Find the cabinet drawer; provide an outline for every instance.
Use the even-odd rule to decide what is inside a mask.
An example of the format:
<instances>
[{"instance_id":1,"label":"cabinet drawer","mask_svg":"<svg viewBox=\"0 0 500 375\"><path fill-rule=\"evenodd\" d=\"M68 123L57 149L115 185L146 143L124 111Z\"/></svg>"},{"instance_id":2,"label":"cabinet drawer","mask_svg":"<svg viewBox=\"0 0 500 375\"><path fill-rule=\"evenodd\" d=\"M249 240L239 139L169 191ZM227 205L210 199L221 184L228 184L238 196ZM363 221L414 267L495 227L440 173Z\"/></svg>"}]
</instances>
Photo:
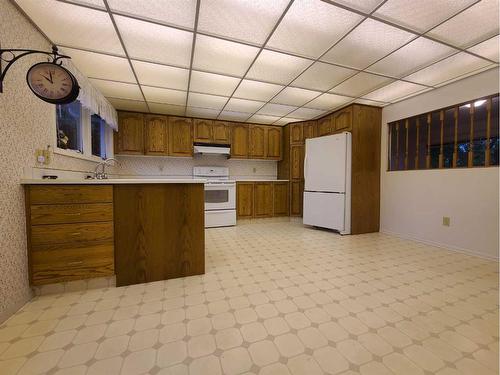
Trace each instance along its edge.
<instances>
[{"instance_id":1,"label":"cabinet drawer","mask_svg":"<svg viewBox=\"0 0 500 375\"><path fill-rule=\"evenodd\" d=\"M32 253L31 261L32 275L32 285L38 285L97 277L110 276L114 274L114 267L113 244L98 245L78 248L62 248L55 250L36 251Z\"/></svg>"},{"instance_id":2,"label":"cabinet drawer","mask_svg":"<svg viewBox=\"0 0 500 375\"><path fill-rule=\"evenodd\" d=\"M64 224L41 225L31 226L31 243L33 251L42 250L47 250L60 244L73 245L76 247L82 247L82 244L89 243L113 243L113 222L102 222L100 223L86 223Z\"/></svg>"},{"instance_id":3,"label":"cabinet drawer","mask_svg":"<svg viewBox=\"0 0 500 375\"><path fill-rule=\"evenodd\" d=\"M113 201L113 194L112 185L52 185L48 186L44 185L34 185L29 187L29 198L31 204L70 204L93 203L107 203Z\"/></svg>"},{"instance_id":4,"label":"cabinet drawer","mask_svg":"<svg viewBox=\"0 0 500 375\"><path fill-rule=\"evenodd\" d=\"M50 224L80 223L91 222L113 221L113 203L97 203L95 204L76 204L54 205L35 205L31 206L31 225Z\"/></svg>"}]
</instances>

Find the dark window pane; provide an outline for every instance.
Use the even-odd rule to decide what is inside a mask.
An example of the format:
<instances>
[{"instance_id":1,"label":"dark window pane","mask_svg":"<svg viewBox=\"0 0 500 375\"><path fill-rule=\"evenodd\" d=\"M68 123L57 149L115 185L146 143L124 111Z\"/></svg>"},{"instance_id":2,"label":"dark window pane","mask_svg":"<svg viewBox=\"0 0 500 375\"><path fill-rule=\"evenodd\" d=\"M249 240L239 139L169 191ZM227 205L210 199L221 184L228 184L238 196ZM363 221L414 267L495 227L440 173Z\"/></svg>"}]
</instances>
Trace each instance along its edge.
<instances>
[{"instance_id":1,"label":"dark window pane","mask_svg":"<svg viewBox=\"0 0 500 375\"><path fill-rule=\"evenodd\" d=\"M443 167L448 168L453 167L454 139L455 141L455 108L452 108L445 110L444 114L443 137Z\"/></svg>"},{"instance_id":2,"label":"dark window pane","mask_svg":"<svg viewBox=\"0 0 500 375\"><path fill-rule=\"evenodd\" d=\"M82 152L81 131L81 105L79 101L75 101L71 103L56 106L56 120L57 142L57 147L64 149L68 149Z\"/></svg>"},{"instance_id":3,"label":"dark window pane","mask_svg":"<svg viewBox=\"0 0 500 375\"><path fill-rule=\"evenodd\" d=\"M97 115L95 114L91 116L91 143L92 155L104 158L106 157L105 152L105 122Z\"/></svg>"},{"instance_id":4,"label":"dark window pane","mask_svg":"<svg viewBox=\"0 0 500 375\"><path fill-rule=\"evenodd\" d=\"M458 113L458 120L457 143L457 167L467 167L468 163L468 154L470 143L469 141L470 137L470 104L467 104L460 107Z\"/></svg>"},{"instance_id":5,"label":"dark window pane","mask_svg":"<svg viewBox=\"0 0 500 375\"><path fill-rule=\"evenodd\" d=\"M419 129L419 141L418 164L418 169L425 169L426 167L427 146L428 142L428 134L427 115L422 115L418 117Z\"/></svg>"},{"instance_id":6,"label":"dark window pane","mask_svg":"<svg viewBox=\"0 0 500 375\"><path fill-rule=\"evenodd\" d=\"M499 141L499 96L492 98L490 130L490 165L499 165L499 150L500 146Z\"/></svg>"},{"instance_id":7,"label":"dark window pane","mask_svg":"<svg viewBox=\"0 0 500 375\"><path fill-rule=\"evenodd\" d=\"M397 169L400 170L404 170L405 168L405 162L404 164L406 149L406 130L404 124L404 120L398 122L398 134L399 132L398 139L398 152Z\"/></svg>"},{"instance_id":8,"label":"dark window pane","mask_svg":"<svg viewBox=\"0 0 500 375\"><path fill-rule=\"evenodd\" d=\"M472 146L473 156L473 166L485 166L486 133L487 129L487 101L483 99L474 102L474 113L473 120L474 118L473 131L473 142Z\"/></svg>"},{"instance_id":9,"label":"dark window pane","mask_svg":"<svg viewBox=\"0 0 500 375\"><path fill-rule=\"evenodd\" d=\"M394 171L392 170L397 170L397 134L396 123L391 123L390 125L389 123L390 139L390 159L389 170Z\"/></svg>"},{"instance_id":10,"label":"dark window pane","mask_svg":"<svg viewBox=\"0 0 500 375\"><path fill-rule=\"evenodd\" d=\"M415 118L410 118L408 121L408 165L407 169L412 170L410 169L415 169L415 165L416 149L417 139L416 118L414 117Z\"/></svg>"},{"instance_id":11,"label":"dark window pane","mask_svg":"<svg viewBox=\"0 0 500 375\"><path fill-rule=\"evenodd\" d=\"M431 168L439 168L439 159L441 144L441 129L440 112L436 111L431 114L431 129L430 146Z\"/></svg>"}]
</instances>

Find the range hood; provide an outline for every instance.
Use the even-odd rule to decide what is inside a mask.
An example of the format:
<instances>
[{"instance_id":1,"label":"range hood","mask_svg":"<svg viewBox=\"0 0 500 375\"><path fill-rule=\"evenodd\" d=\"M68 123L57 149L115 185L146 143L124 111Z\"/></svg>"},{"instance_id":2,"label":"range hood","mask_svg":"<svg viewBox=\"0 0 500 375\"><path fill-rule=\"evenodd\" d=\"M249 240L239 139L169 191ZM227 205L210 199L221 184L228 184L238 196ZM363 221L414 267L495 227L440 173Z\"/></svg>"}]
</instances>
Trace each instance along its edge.
<instances>
[{"instance_id":1,"label":"range hood","mask_svg":"<svg viewBox=\"0 0 500 375\"><path fill-rule=\"evenodd\" d=\"M194 154L220 155L224 155L228 157L230 156L230 145L226 144L215 144L199 143L195 142L193 148Z\"/></svg>"}]
</instances>

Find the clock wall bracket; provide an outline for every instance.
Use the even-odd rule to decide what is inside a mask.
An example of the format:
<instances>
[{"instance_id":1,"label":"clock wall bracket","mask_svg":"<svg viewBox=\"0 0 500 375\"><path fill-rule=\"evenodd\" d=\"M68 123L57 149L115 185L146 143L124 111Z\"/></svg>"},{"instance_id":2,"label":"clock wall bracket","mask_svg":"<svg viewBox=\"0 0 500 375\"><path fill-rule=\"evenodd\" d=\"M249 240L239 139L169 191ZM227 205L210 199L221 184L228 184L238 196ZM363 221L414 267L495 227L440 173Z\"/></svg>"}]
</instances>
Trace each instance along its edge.
<instances>
[{"instance_id":1,"label":"clock wall bracket","mask_svg":"<svg viewBox=\"0 0 500 375\"><path fill-rule=\"evenodd\" d=\"M52 45L52 52L43 51L39 50L23 49L4 49L0 48L0 93L3 93L3 82L5 78L6 74L11 66L18 60L23 57L34 54L43 54L49 56L50 60L49 59L50 63L57 65L61 65L62 63L61 59L72 59L69 56L60 54L56 45ZM5 68L3 65L6 63Z\"/></svg>"}]
</instances>

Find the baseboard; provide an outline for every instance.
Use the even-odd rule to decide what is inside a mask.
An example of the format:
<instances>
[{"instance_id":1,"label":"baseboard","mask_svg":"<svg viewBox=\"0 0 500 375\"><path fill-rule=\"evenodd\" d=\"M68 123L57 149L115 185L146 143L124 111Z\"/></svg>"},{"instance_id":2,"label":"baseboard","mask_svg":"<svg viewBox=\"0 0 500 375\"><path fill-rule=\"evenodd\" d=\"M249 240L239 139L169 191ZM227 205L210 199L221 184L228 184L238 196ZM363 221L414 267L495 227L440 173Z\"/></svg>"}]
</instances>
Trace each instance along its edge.
<instances>
[{"instance_id":1,"label":"baseboard","mask_svg":"<svg viewBox=\"0 0 500 375\"><path fill-rule=\"evenodd\" d=\"M381 228L379 233L382 233L401 238L418 242L437 247L452 251L459 252L463 254L489 260L499 261L499 257L495 257L482 254L470 249L467 249L438 242L428 240L407 234L395 232Z\"/></svg>"},{"instance_id":2,"label":"baseboard","mask_svg":"<svg viewBox=\"0 0 500 375\"><path fill-rule=\"evenodd\" d=\"M31 296L29 296L24 300L18 301L17 303L13 304L6 309L4 311L0 312L0 324L2 324L5 322L18 311L27 303L33 298L32 294Z\"/></svg>"}]
</instances>

